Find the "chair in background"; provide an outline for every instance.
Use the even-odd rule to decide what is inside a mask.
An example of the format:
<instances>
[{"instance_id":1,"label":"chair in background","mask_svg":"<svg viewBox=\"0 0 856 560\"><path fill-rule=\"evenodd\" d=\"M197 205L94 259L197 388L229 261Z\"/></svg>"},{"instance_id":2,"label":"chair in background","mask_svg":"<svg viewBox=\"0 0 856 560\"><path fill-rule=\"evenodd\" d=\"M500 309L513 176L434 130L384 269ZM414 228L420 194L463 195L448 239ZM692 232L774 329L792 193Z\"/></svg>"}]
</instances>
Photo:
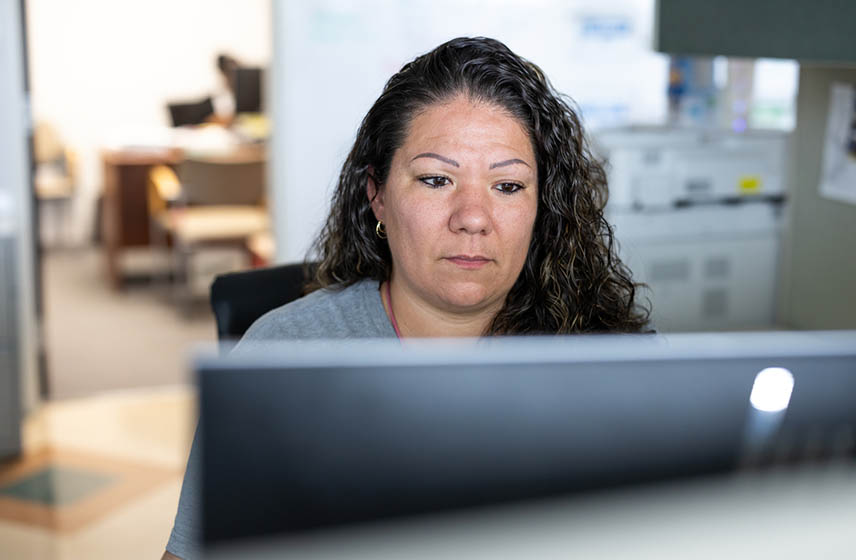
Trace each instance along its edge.
<instances>
[{"instance_id":1,"label":"chair in background","mask_svg":"<svg viewBox=\"0 0 856 560\"><path fill-rule=\"evenodd\" d=\"M243 335L253 322L267 312L301 297L306 283L314 274L318 263L298 263L226 274L217 276L211 286L210 293L210 303L216 319L218 339L222 341L239 339Z\"/></svg>"},{"instance_id":2,"label":"chair in background","mask_svg":"<svg viewBox=\"0 0 856 560\"><path fill-rule=\"evenodd\" d=\"M38 122L34 127L33 142L35 164L34 187L39 206L39 240L42 246L61 245L68 235L70 216L70 208L76 184L76 157L72 150L63 145L59 135L53 126L46 122Z\"/></svg>"},{"instance_id":3,"label":"chair in background","mask_svg":"<svg viewBox=\"0 0 856 560\"><path fill-rule=\"evenodd\" d=\"M269 229L269 220L265 202L265 160L257 158L224 158L187 159L179 164L176 175L169 167L161 166L153 168L149 177L149 202L155 239L161 239L164 247L171 246L171 269L186 300L191 301L196 294L207 293L211 279L218 274L247 267L246 239ZM216 249L228 249L226 255L221 251L217 259L211 259L205 267L194 261L206 253L210 257Z\"/></svg>"}]
</instances>

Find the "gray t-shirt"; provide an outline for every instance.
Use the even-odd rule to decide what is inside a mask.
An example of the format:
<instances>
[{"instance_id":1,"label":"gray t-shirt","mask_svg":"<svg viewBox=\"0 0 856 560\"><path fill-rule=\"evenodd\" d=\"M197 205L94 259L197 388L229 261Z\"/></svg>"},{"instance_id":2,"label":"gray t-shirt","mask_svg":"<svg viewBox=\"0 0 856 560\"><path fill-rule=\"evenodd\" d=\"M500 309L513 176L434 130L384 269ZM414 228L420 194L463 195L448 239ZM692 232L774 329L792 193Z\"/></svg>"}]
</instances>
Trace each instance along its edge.
<instances>
[{"instance_id":1,"label":"gray t-shirt","mask_svg":"<svg viewBox=\"0 0 856 560\"><path fill-rule=\"evenodd\" d=\"M277 340L294 339L390 338L397 336L384 310L377 281L364 280L341 290L320 290L267 313L255 322L245 334L233 351L237 353L250 352L275 344ZM198 446L194 437L181 491L175 522L166 547L167 551L186 560L191 560L199 557L200 499L198 484L201 457L198 456Z\"/></svg>"}]
</instances>

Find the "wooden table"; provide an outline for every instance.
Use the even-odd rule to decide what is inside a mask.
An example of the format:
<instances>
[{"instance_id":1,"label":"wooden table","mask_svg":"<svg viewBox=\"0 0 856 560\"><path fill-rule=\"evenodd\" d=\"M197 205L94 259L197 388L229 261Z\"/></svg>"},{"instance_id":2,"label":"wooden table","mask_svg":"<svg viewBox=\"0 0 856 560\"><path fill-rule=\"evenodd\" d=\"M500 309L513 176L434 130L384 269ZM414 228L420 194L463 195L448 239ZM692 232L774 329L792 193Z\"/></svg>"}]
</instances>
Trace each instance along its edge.
<instances>
[{"instance_id":1,"label":"wooden table","mask_svg":"<svg viewBox=\"0 0 856 560\"><path fill-rule=\"evenodd\" d=\"M102 238L105 251L107 273L111 285L118 290L122 285L122 275L119 261L121 251L128 248L150 246L150 218L147 195L149 172L153 166L160 165L176 166L183 158L181 150L171 148L142 150L136 149L103 150L102 155L104 166L104 186L102 216Z\"/></svg>"}]
</instances>

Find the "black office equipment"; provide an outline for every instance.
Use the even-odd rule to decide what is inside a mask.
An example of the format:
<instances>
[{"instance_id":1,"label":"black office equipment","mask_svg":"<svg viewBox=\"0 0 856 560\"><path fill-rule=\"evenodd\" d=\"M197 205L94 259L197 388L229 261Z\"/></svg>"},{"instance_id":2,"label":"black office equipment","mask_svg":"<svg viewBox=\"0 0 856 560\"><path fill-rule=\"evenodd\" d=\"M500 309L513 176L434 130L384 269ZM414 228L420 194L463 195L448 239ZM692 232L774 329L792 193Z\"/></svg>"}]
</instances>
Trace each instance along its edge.
<instances>
[{"instance_id":1,"label":"black office equipment","mask_svg":"<svg viewBox=\"0 0 856 560\"><path fill-rule=\"evenodd\" d=\"M263 72L261 68L245 67L239 67L234 72L235 113L255 113L262 112L263 103L262 86L262 78Z\"/></svg>"},{"instance_id":2,"label":"black office equipment","mask_svg":"<svg viewBox=\"0 0 856 560\"><path fill-rule=\"evenodd\" d=\"M189 103L172 103L167 106L170 113L172 124L175 127L187 125L201 124L210 116L214 113L213 101L209 96L201 101Z\"/></svg>"},{"instance_id":3,"label":"black office equipment","mask_svg":"<svg viewBox=\"0 0 856 560\"><path fill-rule=\"evenodd\" d=\"M834 457L852 457L856 419L856 332L800 333L778 332L657 336L590 336L462 341L339 341L290 343L199 362L204 515L203 542L211 548L240 538L297 536L327 528L532 499L631 484L729 472L745 466L748 441L757 446L752 427L770 421L761 448L767 461L796 462ZM793 387L779 412L764 411L749 402L758 373L772 367L792 371Z\"/></svg>"}]
</instances>

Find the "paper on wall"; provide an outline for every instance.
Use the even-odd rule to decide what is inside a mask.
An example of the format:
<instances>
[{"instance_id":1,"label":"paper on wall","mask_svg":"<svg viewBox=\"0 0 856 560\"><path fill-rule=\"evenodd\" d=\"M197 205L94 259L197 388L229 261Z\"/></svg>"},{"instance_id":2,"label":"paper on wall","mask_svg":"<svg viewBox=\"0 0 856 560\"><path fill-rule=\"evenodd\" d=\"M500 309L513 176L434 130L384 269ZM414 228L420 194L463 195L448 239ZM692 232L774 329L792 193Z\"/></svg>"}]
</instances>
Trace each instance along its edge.
<instances>
[{"instance_id":1,"label":"paper on wall","mask_svg":"<svg viewBox=\"0 0 856 560\"><path fill-rule=\"evenodd\" d=\"M856 204L856 87L850 84L833 83L831 87L827 126L824 144L823 161L820 189L820 195L830 199Z\"/></svg>"}]
</instances>

